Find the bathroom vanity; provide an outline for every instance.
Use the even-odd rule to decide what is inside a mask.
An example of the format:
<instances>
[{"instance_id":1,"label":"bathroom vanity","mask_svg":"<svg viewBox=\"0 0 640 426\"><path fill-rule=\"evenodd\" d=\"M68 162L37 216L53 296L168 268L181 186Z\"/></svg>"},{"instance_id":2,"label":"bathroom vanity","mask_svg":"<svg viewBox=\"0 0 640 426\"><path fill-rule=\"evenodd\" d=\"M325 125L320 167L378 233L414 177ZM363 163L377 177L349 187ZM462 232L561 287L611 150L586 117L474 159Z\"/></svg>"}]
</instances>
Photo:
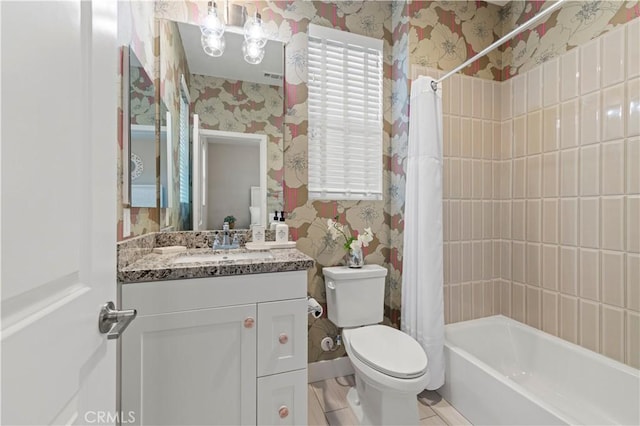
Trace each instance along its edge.
<instances>
[{"instance_id":1,"label":"bathroom vanity","mask_svg":"<svg viewBox=\"0 0 640 426\"><path fill-rule=\"evenodd\" d=\"M163 255L149 254L119 271L122 305L126 309L137 309L138 315L123 335L121 345L121 409L123 413L135 412L135 424L305 424L307 420L307 271L314 261L295 249L275 250L269 260L251 259L216 261L202 261L202 256L211 253L211 249L194 249L180 255ZM178 261L190 256L197 262Z\"/></svg>"}]
</instances>

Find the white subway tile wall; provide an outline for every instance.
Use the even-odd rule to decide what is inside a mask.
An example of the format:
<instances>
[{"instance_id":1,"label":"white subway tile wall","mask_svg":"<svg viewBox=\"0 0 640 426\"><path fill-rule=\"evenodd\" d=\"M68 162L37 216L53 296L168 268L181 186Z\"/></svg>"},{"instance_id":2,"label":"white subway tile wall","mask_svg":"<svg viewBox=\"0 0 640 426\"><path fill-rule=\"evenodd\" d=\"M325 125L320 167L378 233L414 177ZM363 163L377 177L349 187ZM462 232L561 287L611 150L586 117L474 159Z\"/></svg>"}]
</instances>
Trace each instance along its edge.
<instances>
[{"instance_id":1,"label":"white subway tile wall","mask_svg":"<svg viewBox=\"0 0 640 426\"><path fill-rule=\"evenodd\" d=\"M602 66L602 87L607 87L624 81L625 77L625 30L624 26L616 30L604 34L601 38Z\"/></svg>"},{"instance_id":2,"label":"white subway tile wall","mask_svg":"<svg viewBox=\"0 0 640 426\"><path fill-rule=\"evenodd\" d=\"M444 244L446 264L445 281L445 320L449 323L500 313L635 367L640 368L640 52L636 42L640 37L640 19L625 25L507 81L497 82L457 75L444 85L446 135L445 140L445 209L447 229ZM439 77L438 71L423 69L418 73Z\"/></svg>"},{"instance_id":3,"label":"white subway tile wall","mask_svg":"<svg viewBox=\"0 0 640 426\"><path fill-rule=\"evenodd\" d=\"M601 69L600 52L600 39L596 38L586 43L579 47L579 51L580 73L579 77L580 85L580 94L583 95L596 91L600 88L600 73Z\"/></svg>"},{"instance_id":4,"label":"white subway tile wall","mask_svg":"<svg viewBox=\"0 0 640 426\"><path fill-rule=\"evenodd\" d=\"M561 101L563 102L577 97L579 92L579 74L578 49L574 49L567 52L560 57L560 71L561 81L560 85Z\"/></svg>"},{"instance_id":5,"label":"white subway tile wall","mask_svg":"<svg viewBox=\"0 0 640 426\"><path fill-rule=\"evenodd\" d=\"M502 83L459 75L455 75L443 85L443 120L446 124L443 150L444 156L444 177L444 210L446 227L444 245L446 263L444 296L445 300L445 315L447 323L476 318L500 313L501 290L499 278L502 272L500 258L506 250L501 245L501 229L505 222L500 220L503 213L507 224L511 222L510 201L503 206L502 199L511 199L511 185L506 185L501 176L511 170L502 167L503 159L510 164L512 133L510 125L502 127L502 115L511 112L501 110L504 93L502 89L512 83ZM437 78L442 74L435 70L414 66L412 70L413 75L426 75ZM526 129L526 115L522 115L522 130ZM523 159L526 164L526 145L523 145ZM522 134L520 140L525 143L528 135ZM537 138L541 140L541 119ZM523 113L527 112L525 103Z\"/></svg>"}]
</instances>

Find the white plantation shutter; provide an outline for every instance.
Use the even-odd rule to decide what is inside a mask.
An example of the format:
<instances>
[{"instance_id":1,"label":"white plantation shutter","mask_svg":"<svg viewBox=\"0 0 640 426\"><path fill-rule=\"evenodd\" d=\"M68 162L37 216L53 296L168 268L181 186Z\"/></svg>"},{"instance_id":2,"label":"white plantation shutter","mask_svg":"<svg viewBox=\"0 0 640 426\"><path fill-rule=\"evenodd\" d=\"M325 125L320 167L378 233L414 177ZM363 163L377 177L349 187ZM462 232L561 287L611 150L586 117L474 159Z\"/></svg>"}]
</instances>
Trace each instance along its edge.
<instances>
[{"instance_id":1,"label":"white plantation shutter","mask_svg":"<svg viewBox=\"0 0 640 426\"><path fill-rule=\"evenodd\" d=\"M309 146L308 187L309 199L352 200L382 200L382 87L383 77L382 40L309 24L308 65Z\"/></svg>"},{"instance_id":2,"label":"white plantation shutter","mask_svg":"<svg viewBox=\"0 0 640 426\"><path fill-rule=\"evenodd\" d=\"M190 161L189 156L189 104L183 93L180 98L180 118L179 122L180 126L179 131L179 187L180 203L189 203L189 195L190 191L189 186L189 165Z\"/></svg>"}]
</instances>

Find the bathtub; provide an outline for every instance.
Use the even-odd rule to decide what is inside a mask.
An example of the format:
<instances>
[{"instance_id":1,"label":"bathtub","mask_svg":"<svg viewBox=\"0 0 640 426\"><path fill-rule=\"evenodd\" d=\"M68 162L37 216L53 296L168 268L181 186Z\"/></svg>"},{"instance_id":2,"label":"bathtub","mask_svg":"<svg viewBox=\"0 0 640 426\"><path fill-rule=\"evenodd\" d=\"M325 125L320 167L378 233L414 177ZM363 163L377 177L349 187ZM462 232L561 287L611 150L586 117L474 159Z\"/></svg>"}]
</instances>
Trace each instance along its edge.
<instances>
[{"instance_id":1,"label":"bathtub","mask_svg":"<svg viewBox=\"0 0 640 426\"><path fill-rule=\"evenodd\" d=\"M439 393L473 424L481 425L550 424L571 424L600 425L619 424L640 425L640 374L638 370L503 316L493 316L485 318L446 325L445 330L445 345L446 381Z\"/></svg>"}]
</instances>

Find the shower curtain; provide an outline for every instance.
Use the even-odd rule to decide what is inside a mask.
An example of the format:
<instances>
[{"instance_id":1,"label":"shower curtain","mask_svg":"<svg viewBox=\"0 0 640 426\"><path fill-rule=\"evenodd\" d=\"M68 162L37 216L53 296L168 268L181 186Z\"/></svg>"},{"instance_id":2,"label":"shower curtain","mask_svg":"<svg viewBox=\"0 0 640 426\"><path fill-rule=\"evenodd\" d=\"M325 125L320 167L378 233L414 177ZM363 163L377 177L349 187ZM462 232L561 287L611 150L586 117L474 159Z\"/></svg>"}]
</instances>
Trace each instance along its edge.
<instances>
[{"instance_id":1,"label":"shower curtain","mask_svg":"<svg viewBox=\"0 0 640 426\"><path fill-rule=\"evenodd\" d=\"M435 93L431 86L432 78L420 77L412 83L411 93L404 226L404 244L403 253L401 322L402 330L416 339L424 349L428 359L428 382L426 388L432 391L444 385L444 360L443 355L444 329L443 278L442 168L442 110L441 87Z\"/></svg>"}]
</instances>

